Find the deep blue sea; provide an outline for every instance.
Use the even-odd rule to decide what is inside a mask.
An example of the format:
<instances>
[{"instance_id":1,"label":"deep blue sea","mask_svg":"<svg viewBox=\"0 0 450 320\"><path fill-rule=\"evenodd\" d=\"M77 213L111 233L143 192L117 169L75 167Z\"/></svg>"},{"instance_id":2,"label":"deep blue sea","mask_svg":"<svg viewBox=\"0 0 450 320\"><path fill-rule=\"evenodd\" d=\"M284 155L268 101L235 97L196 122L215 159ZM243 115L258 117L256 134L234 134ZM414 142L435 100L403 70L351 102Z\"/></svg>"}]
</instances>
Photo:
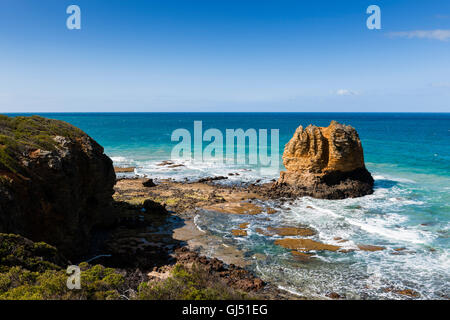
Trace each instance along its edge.
<instances>
[{"instance_id":1,"label":"deep blue sea","mask_svg":"<svg viewBox=\"0 0 450 320\"><path fill-rule=\"evenodd\" d=\"M225 134L225 129L279 129L279 158L298 125L328 126L331 120L351 125L357 129L363 144L366 166L375 178L375 194L360 198L341 200L323 200L303 198L285 206L268 221L255 216L222 215L209 212L199 215L196 220L198 227L219 236L224 245L237 246L252 263L251 267L260 276L286 290L312 297L323 297L330 292L337 292L351 299L370 298L408 298L394 293L392 289L411 289L419 293L421 298L449 299L450 292L450 114L363 113L112 113L66 114L40 114L46 117L67 121L83 130L105 147L105 151L118 166L136 166L136 174L150 176L154 178L195 179L199 177L239 172L239 176L233 176L225 183L236 183L261 179L265 181L278 177L278 172L266 173L255 165L233 165L207 161L198 163L183 161L184 167L172 168L157 166L160 161L171 159L171 149L178 143L170 141L174 129L184 128L193 131L194 121L202 121L203 129L216 128ZM288 226L307 225L317 230L318 234L311 238L330 244L337 244L349 249L355 248L357 244L383 245L387 250L373 252L356 251L349 253L319 252L311 263L294 260L289 251L274 245L272 241L280 236L264 237L255 232L256 228L270 225ZM250 222L249 237L232 238L229 231L243 222ZM338 243L338 238L347 239L345 243ZM393 251L403 247L404 251Z\"/></svg>"}]
</instances>

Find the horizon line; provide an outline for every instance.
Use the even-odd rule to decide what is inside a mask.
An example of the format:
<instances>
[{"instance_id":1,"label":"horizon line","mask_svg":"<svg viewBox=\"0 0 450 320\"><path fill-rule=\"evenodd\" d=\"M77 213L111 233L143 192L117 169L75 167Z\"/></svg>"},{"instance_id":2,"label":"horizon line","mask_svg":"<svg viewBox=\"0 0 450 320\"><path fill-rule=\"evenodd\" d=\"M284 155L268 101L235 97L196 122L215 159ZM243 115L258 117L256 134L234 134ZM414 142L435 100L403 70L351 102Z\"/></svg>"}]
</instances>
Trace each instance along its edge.
<instances>
[{"instance_id":1,"label":"horizon line","mask_svg":"<svg viewBox=\"0 0 450 320\"><path fill-rule=\"evenodd\" d=\"M364 114L387 114L385 113L394 114L450 114L450 112L434 111L423 112L411 111L297 111L229 111L108 111L40 111L34 111L32 112L0 112L0 113L5 115L10 114L142 114L163 113L167 114L188 113L227 113L231 114L236 113L242 113L240 114L250 113L254 114L255 113L268 114L272 113L289 114L299 114L330 113L349 114L353 113Z\"/></svg>"}]
</instances>

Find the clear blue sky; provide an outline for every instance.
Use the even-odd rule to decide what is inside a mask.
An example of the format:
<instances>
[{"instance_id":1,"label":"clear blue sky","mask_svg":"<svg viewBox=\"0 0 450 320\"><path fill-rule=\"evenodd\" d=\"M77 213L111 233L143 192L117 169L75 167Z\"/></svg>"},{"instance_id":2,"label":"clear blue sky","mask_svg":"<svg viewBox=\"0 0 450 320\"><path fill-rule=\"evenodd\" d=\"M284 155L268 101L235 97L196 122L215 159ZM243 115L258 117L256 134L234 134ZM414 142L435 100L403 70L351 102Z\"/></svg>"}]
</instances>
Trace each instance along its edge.
<instances>
[{"instance_id":1,"label":"clear blue sky","mask_svg":"<svg viewBox=\"0 0 450 320\"><path fill-rule=\"evenodd\" d=\"M325 1L245 0L161 1L113 0L0 0L0 112L143 111L355 111L450 112L450 1L437 0L419 1L411 0L367 1L359 0ZM82 12L82 30L66 29L66 8L71 4L79 5ZM365 9L372 4L381 6L382 30L367 30Z\"/></svg>"}]
</instances>

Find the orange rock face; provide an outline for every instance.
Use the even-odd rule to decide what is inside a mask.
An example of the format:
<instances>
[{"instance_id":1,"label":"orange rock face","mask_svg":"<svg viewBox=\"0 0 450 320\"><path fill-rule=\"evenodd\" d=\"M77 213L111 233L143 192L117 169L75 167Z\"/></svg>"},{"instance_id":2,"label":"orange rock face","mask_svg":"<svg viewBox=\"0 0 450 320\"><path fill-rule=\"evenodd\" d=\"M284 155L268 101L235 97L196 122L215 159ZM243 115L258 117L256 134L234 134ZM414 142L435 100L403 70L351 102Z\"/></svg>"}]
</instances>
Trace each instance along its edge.
<instances>
[{"instance_id":1,"label":"orange rock face","mask_svg":"<svg viewBox=\"0 0 450 320\"><path fill-rule=\"evenodd\" d=\"M275 186L281 186L286 185L297 188L297 195L307 195L320 198L341 198L361 196L372 193L373 179L365 167L363 149L358 133L353 127L332 121L328 127L318 127L311 125L305 128L301 126L296 130L291 140L286 144L283 156L283 161L286 171L280 172L280 177Z\"/></svg>"},{"instance_id":2,"label":"orange rock face","mask_svg":"<svg viewBox=\"0 0 450 320\"><path fill-rule=\"evenodd\" d=\"M304 129L302 126L297 129L293 137L286 146L283 155L283 162L288 172L308 172L318 174L324 174L335 171L348 172L361 168L365 168L362 145L357 132L353 127L340 124L333 120L327 128L310 125Z\"/></svg>"}]
</instances>

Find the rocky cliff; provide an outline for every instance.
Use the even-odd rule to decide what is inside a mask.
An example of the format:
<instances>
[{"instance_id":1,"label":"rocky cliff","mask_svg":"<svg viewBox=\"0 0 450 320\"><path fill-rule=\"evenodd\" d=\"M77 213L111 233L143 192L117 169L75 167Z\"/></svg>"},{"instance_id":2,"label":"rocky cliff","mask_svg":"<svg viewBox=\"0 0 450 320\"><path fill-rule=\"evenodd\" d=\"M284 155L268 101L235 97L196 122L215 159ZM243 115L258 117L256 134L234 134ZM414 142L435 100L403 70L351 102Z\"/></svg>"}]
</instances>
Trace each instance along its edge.
<instances>
[{"instance_id":1,"label":"rocky cliff","mask_svg":"<svg viewBox=\"0 0 450 320\"><path fill-rule=\"evenodd\" d=\"M318 127L311 125L305 128L301 126L296 130L292 138L285 147L283 155L283 163L287 170L280 173L280 177L273 189L281 195L308 196L331 199L340 199L350 197L357 197L373 193L373 178L365 167L362 145L357 132L353 127L340 124L333 120L328 127Z\"/></svg>"},{"instance_id":2,"label":"rocky cliff","mask_svg":"<svg viewBox=\"0 0 450 320\"><path fill-rule=\"evenodd\" d=\"M89 245L89 239L93 228L111 223L114 218L111 213L113 189L115 182L115 175L112 162L104 153L103 148L82 131L67 123L35 116L31 117L9 117L1 115L0 120L0 232L19 234L35 241L44 241L57 247L66 257L76 257L85 253Z\"/></svg>"}]
</instances>

